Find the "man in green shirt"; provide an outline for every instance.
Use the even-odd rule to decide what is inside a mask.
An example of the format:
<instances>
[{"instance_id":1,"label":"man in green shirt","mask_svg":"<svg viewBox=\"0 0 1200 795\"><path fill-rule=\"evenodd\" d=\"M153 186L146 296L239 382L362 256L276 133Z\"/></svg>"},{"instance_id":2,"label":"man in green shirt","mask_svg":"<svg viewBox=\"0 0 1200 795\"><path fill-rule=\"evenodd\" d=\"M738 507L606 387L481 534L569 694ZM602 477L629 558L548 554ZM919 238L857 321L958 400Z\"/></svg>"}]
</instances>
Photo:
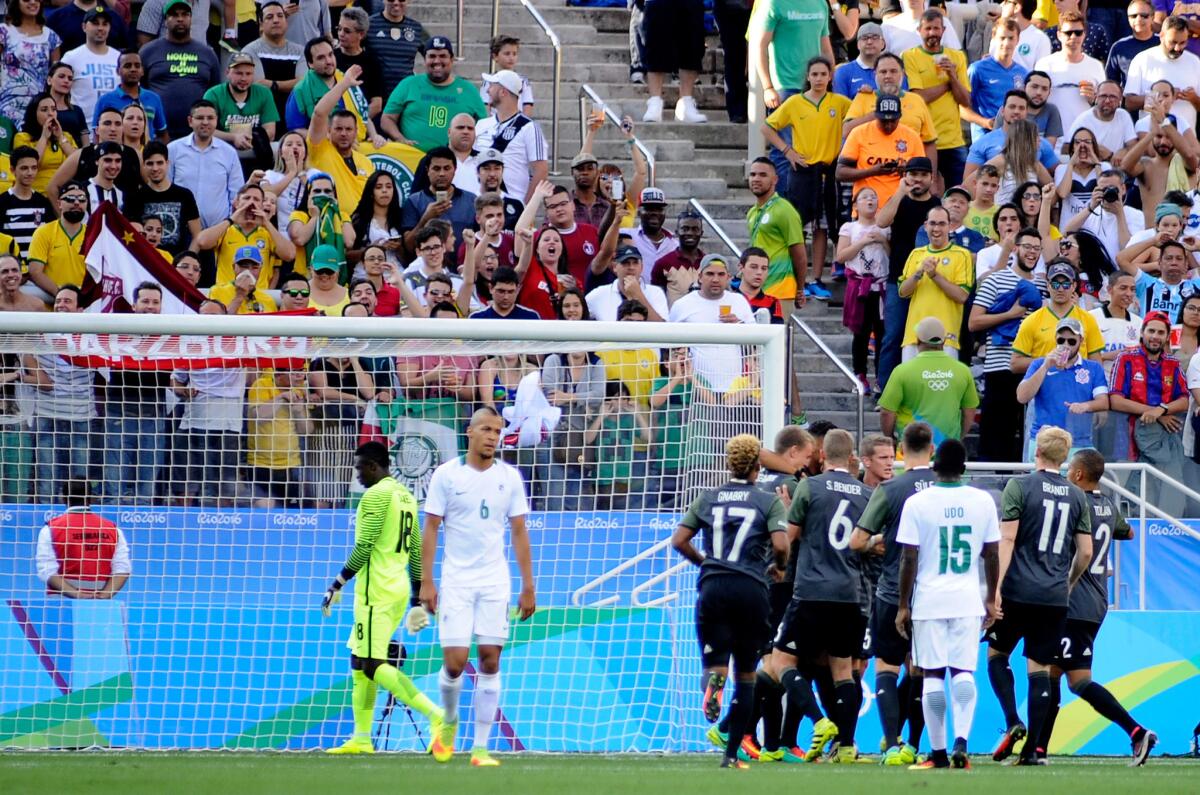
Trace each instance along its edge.
<instances>
[{"instance_id":1,"label":"man in green shirt","mask_svg":"<svg viewBox=\"0 0 1200 795\"><path fill-rule=\"evenodd\" d=\"M231 56L227 70L227 81L207 90L203 97L215 104L218 115L218 125L214 135L230 144L244 157L253 153L251 131L256 126L261 126L270 140L275 140L276 123L281 119L269 88L254 82L255 67L253 58L250 54L238 53Z\"/></svg>"},{"instance_id":2,"label":"man in green shirt","mask_svg":"<svg viewBox=\"0 0 1200 795\"><path fill-rule=\"evenodd\" d=\"M881 431L892 438L912 421L924 421L933 428L935 444L947 438L962 439L973 425L979 399L974 380L968 367L946 353L943 348L947 334L944 324L935 317L926 317L917 324L915 329L919 351L915 358L903 363L894 370L879 400Z\"/></svg>"},{"instance_id":3,"label":"man in green shirt","mask_svg":"<svg viewBox=\"0 0 1200 795\"><path fill-rule=\"evenodd\" d=\"M356 449L355 466L360 482L367 488L357 508L354 546L346 563L325 594L321 606L326 618L341 597L341 588L354 577L354 623L350 637L354 734L349 741L327 752L339 754L373 753L371 731L378 685L429 718L433 735L440 732L443 712L418 687L390 661L389 644L407 610L406 628L414 634L429 625L428 613L417 600L422 573L421 540L417 523L418 504L412 494L390 475L390 458L385 444L370 441Z\"/></svg>"},{"instance_id":4,"label":"man in green shirt","mask_svg":"<svg viewBox=\"0 0 1200 795\"><path fill-rule=\"evenodd\" d=\"M448 145L449 120L464 112L478 121L488 115L476 86L466 79L455 76L452 44L446 36L433 36L425 50L426 73L410 75L398 84L386 101L380 123L382 133L391 139L427 151L435 147Z\"/></svg>"},{"instance_id":5,"label":"man in green shirt","mask_svg":"<svg viewBox=\"0 0 1200 795\"><path fill-rule=\"evenodd\" d=\"M832 64L835 60L829 34L830 5L824 0L761 0L754 4L747 33L752 67L757 70L767 108L775 109L790 95L801 91L804 87L808 62L813 56L824 55Z\"/></svg>"}]
</instances>

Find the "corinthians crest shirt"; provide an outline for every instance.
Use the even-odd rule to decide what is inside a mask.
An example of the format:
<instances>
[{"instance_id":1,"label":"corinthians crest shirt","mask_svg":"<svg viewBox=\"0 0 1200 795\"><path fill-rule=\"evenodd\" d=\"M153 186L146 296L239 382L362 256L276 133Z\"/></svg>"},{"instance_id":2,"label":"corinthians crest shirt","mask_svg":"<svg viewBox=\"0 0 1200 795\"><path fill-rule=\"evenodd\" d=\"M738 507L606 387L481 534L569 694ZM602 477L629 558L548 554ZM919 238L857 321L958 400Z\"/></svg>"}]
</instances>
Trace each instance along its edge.
<instances>
[{"instance_id":1,"label":"corinthians crest shirt","mask_svg":"<svg viewBox=\"0 0 1200 795\"><path fill-rule=\"evenodd\" d=\"M838 159L848 161L857 168L863 169L894 159L899 167L893 173L875 175L855 181L853 187L854 194L866 187L871 187L877 192L880 206L886 203L899 187L904 166L911 157L924 156L924 145L918 133L900 122L891 134L884 133L877 121L861 125L850 131Z\"/></svg>"}]
</instances>

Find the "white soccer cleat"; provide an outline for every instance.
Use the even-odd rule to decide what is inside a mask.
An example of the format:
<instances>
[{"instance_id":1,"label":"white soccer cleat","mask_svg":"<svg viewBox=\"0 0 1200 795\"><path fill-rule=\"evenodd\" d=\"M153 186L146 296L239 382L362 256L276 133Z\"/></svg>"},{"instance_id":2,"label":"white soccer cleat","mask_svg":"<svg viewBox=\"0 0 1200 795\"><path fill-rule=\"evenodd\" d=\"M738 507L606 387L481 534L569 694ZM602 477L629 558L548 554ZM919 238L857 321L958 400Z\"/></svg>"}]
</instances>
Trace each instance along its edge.
<instances>
[{"instance_id":1,"label":"white soccer cleat","mask_svg":"<svg viewBox=\"0 0 1200 795\"><path fill-rule=\"evenodd\" d=\"M708 121L707 116L699 112L696 105L694 97L686 96L680 98L675 107L675 119L680 122L689 123L704 123Z\"/></svg>"},{"instance_id":2,"label":"white soccer cleat","mask_svg":"<svg viewBox=\"0 0 1200 795\"><path fill-rule=\"evenodd\" d=\"M664 106L662 97L648 97L646 110L642 118L642 122L655 123L662 121L663 109Z\"/></svg>"}]
</instances>

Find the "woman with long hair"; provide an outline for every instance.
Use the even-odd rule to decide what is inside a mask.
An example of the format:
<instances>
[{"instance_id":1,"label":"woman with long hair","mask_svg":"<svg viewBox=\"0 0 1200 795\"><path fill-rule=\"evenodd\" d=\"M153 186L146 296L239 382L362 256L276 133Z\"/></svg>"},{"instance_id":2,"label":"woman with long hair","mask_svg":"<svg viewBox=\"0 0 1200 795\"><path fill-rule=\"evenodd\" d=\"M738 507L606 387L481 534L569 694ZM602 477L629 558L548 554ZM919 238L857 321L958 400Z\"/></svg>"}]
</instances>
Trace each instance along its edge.
<instances>
[{"instance_id":1,"label":"woman with long hair","mask_svg":"<svg viewBox=\"0 0 1200 795\"><path fill-rule=\"evenodd\" d=\"M1042 238L1044 250L1043 254L1046 262L1057 256L1056 242L1063 236L1056 225L1051 223L1051 217L1055 202L1055 187L1051 184L1040 185L1035 181L1027 181L1017 186L1012 193L1011 202L1016 205L1020 213L1021 228L1030 227L1036 228Z\"/></svg>"},{"instance_id":2,"label":"woman with long hair","mask_svg":"<svg viewBox=\"0 0 1200 795\"><path fill-rule=\"evenodd\" d=\"M63 130L58 120L54 98L46 91L34 96L26 107L21 129L13 139L13 147L28 146L34 148L39 155L38 172L33 185L33 191L44 194L49 183L60 166L78 147L71 135Z\"/></svg>"},{"instance_id":3,"label":"woman with long hair","mask_svg":"<svg viewBox=\"0 0 1200 795\"><path fill-rule=\"evenodd\" d=\"M553 302L559 291L558 274L568 274L566 249L561 233L552 227L543 227L534 241L532 230L526 228L518 230L516 247L519 251L519 258L515 269L521 281L518 303L537 312L544 319L555 319L556 315Z\"/></svg>"},{"instance_id":4,"label":"woman with long hair","mask_svg":"<svg viewBox=\"0 0 1200 795\"><path fill-rule=\"evenodd\" d=\"M144 147L149 141L149 128L148 119L144 108L138 103L132 103L122 111L122 143L136 151L140 158Z\"/></svg>"},{"instance_id":5,"label":"woman with long hair","mask_svg":"<svg viewBox=\"0 0 1200 795\"><path fill-rule=\"evenodd\" d=\"M398 267L402 265L400 257L402 249L402 210L400 200L400 189L392 175L386 171L376 170L367 180L358 204L351 214L351 222L359 246L375 245L383 249L392 265ZM347 251L348 262L359 262L364 251L359 248Z\"/></svg>"},{"instance_id":6,"label":"woman with long hair","mask_svg":"<svg viewBox=\"0 0 1200 795\"><path fill-rule=\"evenodd\" d=\"M1069 261L1080 275L1079 291L1080 295L1080 307L1085 310L1090 310L1099 306L1102 295L1106 295L1106 286L1108 275L1117 269L1102 242L1095 235L1083 230L1065 235L1057 244L1059 256Z\"/></svg>"},{"instance_id":7,"label":"woman with long hair","mask_svg":"<svg viewBox=\"0 0 1200 795\"><path fill-rule=\"evenodd\" d=\"M558 319L575 321L580 320L589 321L593 319L586 302L585 292L577 287L569 287L562 290L555 301Z\"/></svg>"},{"instance_id":8,"label":"woman with long hair","mask_svg":"<svg viewBox=\"0 0 1200 795\"><path fill-rule=\"evenodd\" d=\"M1021 210L1014 202L999 204L993 217L993 227L997 242L982 249L976 256L976 282L980 283L989 276L1004 269L1015 261L1015 236L1022 229Z\"/></svg>"},{"instance_id":9,"label":"woman with long hair","mask_svg":"<svg viewBox=\"0 0 1200 795\"><path fill-rule=\"evenodd\" d=\"M59 124L82 146L87 146L90 142L90 120L86 118L82 108L72 102L71 94L74 81L74 68L69 64L60 61L50 65L45 90L55 98Z\"/></svg>"},{"instance_id":10,"label":"woman with long hair","mask_svg":"<svg viewBox=\"0 0 1200 795\"><path fill-rule=\"evenodd\" d=\"M8 0L6 23L0 26L0 115L15 123L24 118L26 108L34 96L43 91L48 77L50 64L60 60L61 37L45 24L42 0Z\"/></svg>"},{"instance_id":11,"label":"woman with long hair","mask_svg":"<svg viewBox=\"0 0 1200 795\"><path fill-rule=\"evenodd\" d=\"M395 272L397 268L388 261L385 249L379 245L371 244L362 250L362 266L365 274L364 278L374 286L377 298L375 316L397 316L400 312L401 295L395 286L388 281L385 275L388 270Z\"/></svg>"},{"instance_id":12,"label":"woman with long hair","mask_svg":"<svg viewBox=\"0 0 1200 795\"><path fill-rule=\"evenodd\" d=\"M274 168L266 173L263 183L263 189L276 195L278 209L276 226L280 229L286 229L292 212L305 206L299 201L308 176L306 164L308 158L307 141L305 135L298 131L290 131L281 136Z\"/></svg>"},{"instance_id":13,"label":"woman with long hair","mask_svg":"<svg viewBox=\"0 0 1200 795\"><path fill-rule=\"evenodd\" d=\"M1007 202L1014 196L1016 188L1024 183L1034 182L1040 186L1052 182L1052 177L1038 159L1039 144L1037 126L1033 122L1022 120L1008 124L1004 148L987 162L995 167L1001 174L1000 186L995 197L995 201L1001 203Z\"/></svg>"},{"instance_id":14,"label":"woman with long hair","mask_svg":"<svg viewBox=\"0 0 1200 795\"><path fill-rule=\"evenodd\" d=\"M1200 344L1200 290L1188 295L1183 301L1175 325L1172 329L1170 339L1172 352L1180 361L1181 368L1186 372Z\"/></svg>"}]
</instances>

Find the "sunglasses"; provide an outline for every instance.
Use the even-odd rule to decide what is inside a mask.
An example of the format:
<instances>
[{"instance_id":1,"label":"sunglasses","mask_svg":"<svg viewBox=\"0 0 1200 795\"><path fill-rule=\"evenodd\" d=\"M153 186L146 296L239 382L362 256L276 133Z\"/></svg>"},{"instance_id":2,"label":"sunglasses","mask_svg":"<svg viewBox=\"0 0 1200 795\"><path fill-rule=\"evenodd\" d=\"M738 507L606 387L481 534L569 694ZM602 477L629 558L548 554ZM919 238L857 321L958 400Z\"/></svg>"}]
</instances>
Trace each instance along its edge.
<instances>
[{"instance_id":1,"label":"sunglasses","mask_svg":"<svg viewBox=\"0 0 1200 795\"><path fill-rule=\"evenodd\" d=\"M86 204L87 198L84 196L72 195L74 196L61 196L60 199L63 203L76 204Z\"/></svg>"},{"instance_id":2,"label":"sunglasses","mask_svg":"<svg viewBox=\"0 0 1200 795\"><path fill-rule=\"evenodd\" d=\"M1127 14L1127 19L1147 19L1151 17L1150 13L1135 12Z\"/></svg>"},{"instance_id":3,"label":"sunglasses","mask_svg":"<svg viewBox=\"0 0 1200 795\"><path fill-rule=\"evenodd\" d=\"M1070 37L1075 37L1084 35L1084 30L1080 29L1076 29L1068 30L1063 29L1059 31L1064 35Z\"/></svg>"},{"instance_id":4,"label":"sunglasses","mask_svg":"<svg viewBox=\"0 0 1200 795\"><path fill-rule=\"evenodd\" d=\"M1072 283L1067 280L1055 280L1049 283L1050 289L1065 290L1072 288Z\"/></svg>"},{"instance_id":5,"label":"sunglasses","mask_svg":"<svg viewBox=\"0 0 1200 795\"><path fill-rule=\"evenodd\" d=\"M1068 240L1063 240L1065 241L1060 241L1059 246L1060 250L1069 250L1075 248L1075 243Z\"/></svg>"},{"instance_id":6,"label":"sunglasses","mask_svg":"<svg viewBox=\"0 0 1200 795\"><path fill-rule=\"evenodd\" d=\"M302 297L306 298L310 296L311 292L307 289L285 289L281 291L284 294L295 298Z\"/></svg>"},{"instance_id":7,"label":"sunglasses","mask_svg":"<svg viewBox=\"0 0 1200 795\"><path fill-rule=\"evenodd\" d=\"M1079 340L1074 338L1057 337L1056 342L1057 344L1063 346L1075 346L1079 344Z\"/></svg>"}]
</instances>

